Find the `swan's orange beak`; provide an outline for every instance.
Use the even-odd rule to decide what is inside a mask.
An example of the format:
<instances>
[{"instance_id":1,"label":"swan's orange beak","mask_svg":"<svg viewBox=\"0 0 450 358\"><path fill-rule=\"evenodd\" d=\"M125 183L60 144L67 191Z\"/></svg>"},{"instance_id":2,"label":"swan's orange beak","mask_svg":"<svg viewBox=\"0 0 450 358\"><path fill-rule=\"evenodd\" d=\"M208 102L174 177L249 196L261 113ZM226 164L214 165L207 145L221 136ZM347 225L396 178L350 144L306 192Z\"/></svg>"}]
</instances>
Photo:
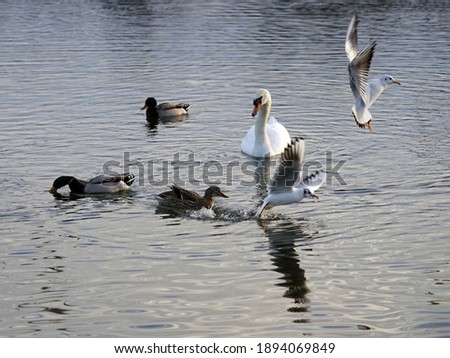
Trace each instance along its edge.
<instances>
[{"instance_id":1,"label":"swan's orange beak","mask_svg":"<svg viewBox=\"0 0 450 358\"><path fill-rule=\"evenodd\" d=\"M257 114L261 106L261 102L259 101L255 101L254 107L252 113L252 117L255 117Z\"/></svg>"}]
</instances>

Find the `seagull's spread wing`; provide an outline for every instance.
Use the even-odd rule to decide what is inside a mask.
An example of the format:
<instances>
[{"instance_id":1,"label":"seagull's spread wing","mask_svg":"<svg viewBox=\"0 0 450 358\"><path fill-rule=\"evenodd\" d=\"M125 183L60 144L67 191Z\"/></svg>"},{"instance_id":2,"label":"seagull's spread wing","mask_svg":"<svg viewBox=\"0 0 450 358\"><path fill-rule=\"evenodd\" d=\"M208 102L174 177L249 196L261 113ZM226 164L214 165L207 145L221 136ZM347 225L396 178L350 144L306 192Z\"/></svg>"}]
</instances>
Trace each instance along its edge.
<instances>
[{"instance_id":1,"label":"seagull's spread wing","mask_svg":"<svg viewBox=\"0 0 450 358\"><path fill-rule=\"evenodd\" d=\"M323 171L316 171L307 177L303 179L299 185L299 186L309 190L312 193L319 189L321 185L325 182L326 178L326 173Z\"/></svg>"},{"instance_id":2,"label":"seagull's spread wing","mask_svg":"<svg viewBox=\"0 0 450 358\"><path fill-rule=\"evenodd\" d=\"M368 83L368 79L371 63L376 45L376 41L370 41L349 63L348 68L349 72L350 86L352 90L354 97L357 98L359 96L367 103L366 91Z\"/></svg>"},{"instance_id":3,"label":"seagull's spread wing","mask_svg":"<svg viewBox=\"0 0 450 358\"><path fill-rule=\"evenodd\" d=\"M358 15L354 15L351 20L347 30L345 46L345 50L349 61L348 67L350 86L353 94L355 98L361 97L366 104L367 102L366 91L368 84L368 77L372 59L376 45L376 41L370 41L359 53L358 50L357 27L359 23Z\"/></svg>"},{"instance_id":4,"label":"seagull's spread wing","mask_svg":"<svg viewBox=\"0 0 450 358\"><path fill-rule=\"evenodd\" d=\"M280 163L275 174L270 183L269 194L274 193L287 192L292 191L294 186L299 179L302 164L304 159L305 143L302 138L296 138L289 143L282 154Z\"/></svg>"},{"instance_id":5,"label":"seagull's spread wing","mask_svg":"<svg viewBox=\"0 0 450 358\"><path fill-rule=\"evenodd\" d=\"M357 26L359 22L359 21L356 15L355 14L352 18L348 28L346 36L345 49L349 61L352 61L356 56L358 52L357 49L358 44L357 37Z\"/></svg>"}]
</instances>

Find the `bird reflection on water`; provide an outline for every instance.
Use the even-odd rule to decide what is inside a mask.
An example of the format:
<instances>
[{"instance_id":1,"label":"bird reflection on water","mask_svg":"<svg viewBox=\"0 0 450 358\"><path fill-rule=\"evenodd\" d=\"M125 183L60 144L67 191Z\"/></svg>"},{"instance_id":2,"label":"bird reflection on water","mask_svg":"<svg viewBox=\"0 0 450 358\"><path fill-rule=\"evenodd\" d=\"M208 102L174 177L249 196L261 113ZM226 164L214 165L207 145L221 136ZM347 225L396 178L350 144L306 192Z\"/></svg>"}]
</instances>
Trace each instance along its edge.
<instances>
[{"instance_id":1,"label":"bird reflection on water","mask_svg":"<svg viewBox=\"0 0 450 358\"><path fill-rule=\"evenodd\" d=\"M271 220L261 220L257 222L263 230L269 241L269 253L275 272L281 273L280 282L275 285L287 288L283 296L293 300L293 305L287 310L290 312L303 313L309 311L309 300L307 295L310 291L306 283L305 270L300 267L300 259L296 247L308 245L310 241L314 238L313 234L308 234L308 222L305 220L301 221ZM310 321L307 319L299 318L294 320L294 323L304 323Z\"/></svg>"},{"instance_id":2,"label":"bird reflection on water","mask_svg":"<svg viewBox=\"0 0 450 358\"><path fill-rule=\"evenodd\" d=\"M163 118L153 117L147 120L146 125L148 130L148 134L151 136L155 135L155 133L157 133L159 124L162 124L166 126L173 126L177 125L182 124L186 121L184 116L174 116L172 117Z\"/></svg>"}]
</instances>

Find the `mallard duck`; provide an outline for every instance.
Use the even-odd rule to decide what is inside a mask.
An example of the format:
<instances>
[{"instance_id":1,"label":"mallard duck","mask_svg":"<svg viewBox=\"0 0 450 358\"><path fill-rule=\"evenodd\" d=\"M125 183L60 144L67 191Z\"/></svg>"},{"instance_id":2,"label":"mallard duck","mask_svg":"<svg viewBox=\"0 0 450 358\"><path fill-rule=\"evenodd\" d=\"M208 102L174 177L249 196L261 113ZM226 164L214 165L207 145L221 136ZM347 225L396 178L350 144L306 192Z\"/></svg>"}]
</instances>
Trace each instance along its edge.
<instances>
[{"instance_id":1,"label":"mallard duck","mask_svg":"<svg viewBox=\"0 0 450 358\"><path fill-rule=\"evenodd\" d=\"M165 102L158 105L156 99L152 97L146 98L145 105L140 109L142 110L146 109L146 115L148 122L156 118L162 118L167 117L178 116L187 114L188 108L190 105L186 103Z\"/></svg>"},{"instance_id":2,"label":"mallard duck","mask_svg":"<svg viewBox=\"0 0 450 358\"><path fill-rule=\"evenodd\" d=\"M372 59L376 45L376 41L372 40L358 53L357 28L359 21L355 14L352 18L347 31L345 46L346 53L349 60L348 66L350 85L355 100L355 104L352 108L352 113L356 123L361 128L365 128L367 124L367 128L372 132L372 116L368 109L372 106L377 99L386 88L394 84L398 85L402 84L387 73L375 79L368 80L368 77Z\"/></svg>"},{"instance_id":3,"label":"mallard duck","mask_svg":"<svg viewBox=\"0 0 450 358\"><path fill-rule=\"evenodd\" d=\"M260 158L265 157L270 157L282 153L285 147L291 140L289 133L284 126L277 121L274 117L270 117L271 100L271 96L268 90L264 89L259 89L256 93L256 97L253 102L254 107L252 114L253 117L257 116L255 124L251 127L244 138L241 143L241 148L242 152L251 156Z\"/></svg>"},{"instance_id":4,"label":"mallard duck","mask_svg":"<svg viewBox=\"0 0 450 358\"><path fill-rule=\"evenodd\" d=\"M212 186L206 189L203 197L194 191L187 190L175 184L173 184L170 191L168 191L161 193L156 197L162 206L185 210L198 210L204 207L205 208L210 209L214 207L215 203L214 197L228 198L228 196L223 193L220 188L216 186Z\"/></svg>"},{"instance_id":5,"label":"mallard duck","mask_svg":"<svg viewBox=\"0 0 450 358\"><path fill-rule=\"evenodd\" d=\"M310 197L316 200L319 198L313 193L325 182L326 176L324 171L318 171L301 180L300 173L304 158L305 144L303 138L296 138L284 149L278 169L271 181L268 194L255 215L259 218L265 209L273 206L286 205L299 202L306 197Z\"/></svg>"},{"instance_id":6,"label":"mallard duck","mask_svg":"<svg viewBox=\"0 0 450 358\"><path fill-rule=\"evenodd\" d=\"M59 176L54 182L49 192L55 195L58 194L57 190L68 184L72 194L90 194L111 193L115 193L120 191L129 189L129 186L133 183L135 176L129 173L115 176L107 175L99 175L87 181L85 180L78 179L72 176Z\"/></svg>"}]
</instances>

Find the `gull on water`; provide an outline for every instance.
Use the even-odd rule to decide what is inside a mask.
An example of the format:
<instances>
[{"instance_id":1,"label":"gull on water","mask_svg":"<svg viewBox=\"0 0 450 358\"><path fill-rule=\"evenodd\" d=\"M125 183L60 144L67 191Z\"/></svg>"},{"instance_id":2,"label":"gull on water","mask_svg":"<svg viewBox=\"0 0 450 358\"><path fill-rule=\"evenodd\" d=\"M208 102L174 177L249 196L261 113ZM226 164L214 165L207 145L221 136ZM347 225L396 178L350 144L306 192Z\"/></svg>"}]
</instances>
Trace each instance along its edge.
<instances>
[{"instance_id":1,"label":"gull on water","mask_svg":"<svg viewBox=\"0 0 450 358\"><path fill-rule=\"evenodd\" d=\"M400 85L400 82L396 80L389 74L385 74L375 79L368 80L368 77L372 59L376 45L376 41L370 40L366 46L362 50L358 52L357 30L357 26L359 22L358 18L355 14L351 19L346 36L345 49L349 62L348 66L350 86L356 102L352 108L352 113L357 125L361 128L365 128L367 124L367 128L372 132L372 116L368 110L387 87L393 84Z\"/></svg>"},{"instance_id":2,"label":"gull on water","mask_svg":"<svg viewBox=\"0 0 450 358\"><path fill-rule=\"evenodd\" d=\"M285 148L281 156L281 160L276 172L270 183L268 194L255 215L259 218L265 209L275 206L293 204L301 201L306 197L311 197L317 201L318 197L313 193L325 182L326 176L325 172L321 171L317 171L303 179L300 178L301 167L303 163L305 148L305 141L301 138L295 138Z\"/></svg>"}]
</instances>

